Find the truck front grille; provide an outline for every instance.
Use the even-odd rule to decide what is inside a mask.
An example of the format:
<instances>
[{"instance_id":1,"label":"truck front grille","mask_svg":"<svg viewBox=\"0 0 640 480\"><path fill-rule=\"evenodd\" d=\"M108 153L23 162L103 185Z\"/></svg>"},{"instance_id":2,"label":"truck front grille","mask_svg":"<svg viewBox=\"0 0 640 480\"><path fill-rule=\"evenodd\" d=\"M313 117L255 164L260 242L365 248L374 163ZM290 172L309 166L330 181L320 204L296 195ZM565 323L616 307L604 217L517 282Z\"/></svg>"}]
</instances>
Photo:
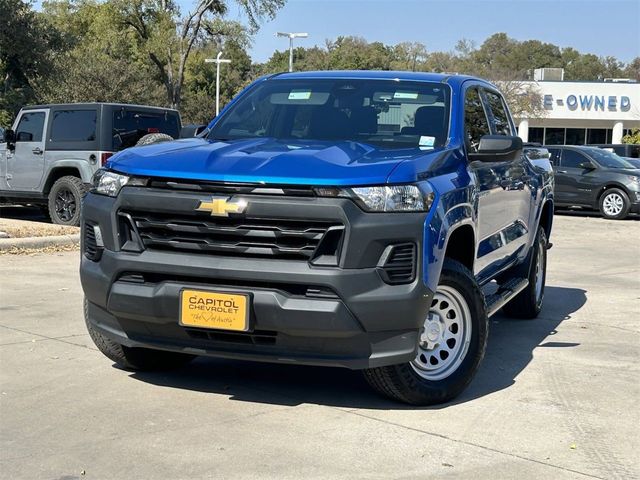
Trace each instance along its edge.
<instances>
[{"instance_id":1,"label":"truck front grille","mask_svg":"<svg viewBox=\"0 0 640 480\"><path fill-rule=\"evenodd\" d=\"M273 258L305 260L309 261L318 256L333 256L337 260L344 227L335 223L307 220L287 220L238 217L207 219L196 216L178 216L167 214L132 212L121 212L131 220L124 224L133 227L144 248L151 250L168 250L217 255L266 257Z\"/></svg>"}]
</instances>

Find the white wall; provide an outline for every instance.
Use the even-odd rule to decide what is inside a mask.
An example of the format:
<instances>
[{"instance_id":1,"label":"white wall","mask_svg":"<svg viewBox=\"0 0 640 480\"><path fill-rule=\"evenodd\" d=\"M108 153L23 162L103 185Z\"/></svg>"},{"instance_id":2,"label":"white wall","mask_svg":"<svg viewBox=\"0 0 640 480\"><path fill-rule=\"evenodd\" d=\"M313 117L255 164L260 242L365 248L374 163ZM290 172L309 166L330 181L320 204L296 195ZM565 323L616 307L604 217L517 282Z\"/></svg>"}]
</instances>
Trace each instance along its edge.
<instances>
[{"instance_id":1,"label":"white wall","mask_svg":"<svg viewBox=\"0 0 640 480\"><path fill-rule=\"evenodd\" d=\"M625 128L640 127L640 83L581 82L526 82L537 86L539 92L543 99L546 115L540 118L531 118L530 126L541 125L551 126L553 124L567 126L573 125L575 120L584 120L596 122L604 122L610 129L616 121L622 121Z\"/></svg>"}]
</instances>

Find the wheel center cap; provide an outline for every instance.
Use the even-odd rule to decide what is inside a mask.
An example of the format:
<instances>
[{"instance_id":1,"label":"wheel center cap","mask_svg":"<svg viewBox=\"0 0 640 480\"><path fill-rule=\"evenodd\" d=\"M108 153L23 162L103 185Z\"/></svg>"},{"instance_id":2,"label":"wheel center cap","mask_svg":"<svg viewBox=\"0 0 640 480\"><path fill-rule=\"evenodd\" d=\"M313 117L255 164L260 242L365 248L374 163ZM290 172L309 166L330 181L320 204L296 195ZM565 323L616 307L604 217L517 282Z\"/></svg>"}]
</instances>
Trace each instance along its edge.
<instances>
[{"instance_id":1,"label":"wheel center cap","mask_svg":"<svg viewBox=\"0 0 640 480\"><path fill-rule=\"evenodd\" d=\"M438 340L440 337L441 332L440 331L440 327L439 322L435 321L434 322L430 322L426 329L426 333L427 337L430 342L434 342Z\"/></svg>"}]
</instances>

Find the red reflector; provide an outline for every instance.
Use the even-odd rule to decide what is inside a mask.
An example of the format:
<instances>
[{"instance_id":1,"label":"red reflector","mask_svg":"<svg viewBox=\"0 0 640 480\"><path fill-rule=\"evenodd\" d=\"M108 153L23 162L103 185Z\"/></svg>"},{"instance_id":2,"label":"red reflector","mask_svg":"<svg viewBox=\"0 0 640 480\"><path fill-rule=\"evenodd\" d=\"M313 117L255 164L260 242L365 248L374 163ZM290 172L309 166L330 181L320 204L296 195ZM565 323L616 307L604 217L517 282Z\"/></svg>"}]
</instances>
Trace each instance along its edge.
<instances>
[{"instance_id":1,"label":"red reflector","mask_svg":"<svg viewBox=\"0 0 640 480\"><path fill-rule=\"evenodd\" d=\"M160 133L159 128L151 127L147 129L148 133Z\"/></svg>"},{"instance_id":2,"label":"red reflector","mask_svg":"<svg viewBox=\"0 0 640 480\"><path fill-rule=\"evenodd\" d=\"M113 152L102 152L100 162L101 160L101 166L104 166L107 161L113 154Z\"/></svg>"}]
</instances>

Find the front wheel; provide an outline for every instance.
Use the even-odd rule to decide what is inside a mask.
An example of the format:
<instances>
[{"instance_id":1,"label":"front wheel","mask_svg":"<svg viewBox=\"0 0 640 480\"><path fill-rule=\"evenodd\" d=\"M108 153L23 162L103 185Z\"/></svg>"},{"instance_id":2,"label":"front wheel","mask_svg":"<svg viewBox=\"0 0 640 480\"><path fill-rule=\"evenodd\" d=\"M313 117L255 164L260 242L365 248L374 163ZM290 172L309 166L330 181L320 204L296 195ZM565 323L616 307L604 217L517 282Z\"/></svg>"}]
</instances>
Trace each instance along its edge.
<instances>
[{"instance_id":1,"label":"front wheel","mask_svg":"<svg viewBox=\"0 0 640 480\"><path fill-rule=\"evenodd\" d=\"M416 358L408 363L365 370L364 375L369 384L376 390L390 398L414 405L431 405L447 402L461 393L473 378L485 353L488 333L488 322L482 293L470 271L457 261L445 260L439 284L419 336Z\"/></svg>"},{"instance_id":2,"label":"front wheel","mask_svg":"<svg viewBox=\"0 0 640 480\"><path fill-rule=\"evenodd\" d=\"M611 219L621 220L627 217L630 207L630 202L628 196L622 189L612 188L603 193L600 199L599 205L601 214L604 218Z\"/></svg>"}]
</instances>

